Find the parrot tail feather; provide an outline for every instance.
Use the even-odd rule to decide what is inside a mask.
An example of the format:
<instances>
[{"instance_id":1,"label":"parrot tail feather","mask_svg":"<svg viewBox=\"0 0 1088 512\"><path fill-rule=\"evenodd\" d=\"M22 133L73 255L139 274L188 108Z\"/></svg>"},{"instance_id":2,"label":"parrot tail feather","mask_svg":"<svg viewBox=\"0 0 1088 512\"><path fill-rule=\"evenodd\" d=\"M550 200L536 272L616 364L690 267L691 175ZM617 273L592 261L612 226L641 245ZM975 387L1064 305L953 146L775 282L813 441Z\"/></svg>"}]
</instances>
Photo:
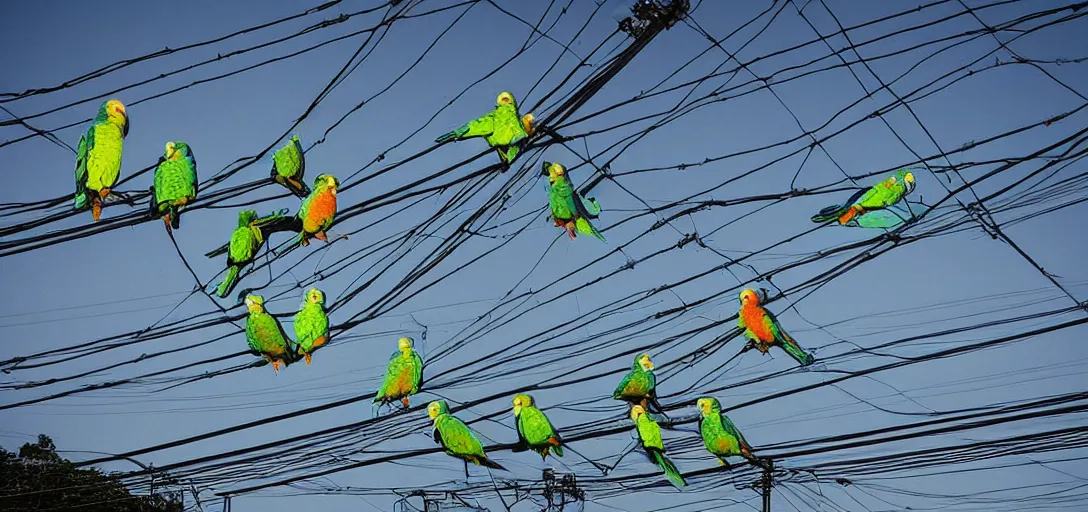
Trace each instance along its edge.
<instances>
[{"instance_id":1,"label":"parrot tail feather","mask_svg":"<svg viewBox=\"0 0 1088 512\"><path fill-rule=\"evenodd\" d=\"M553 453L558 457L563 457L564 455L561 445L553 437L549 441L554 443L551 448Z\"/></svg>"},{"instance_id":2,"label":"parrot tail feather","mask_svg":"<svg viewBox=\"0 0 1088 512\"><path fill-rule=\"evenodd\" d=\"M484 466L489 468L502 470L506 472L506 468L485 456L474 456L472 460L475 464Z\"/></svg>"},{"instance_id":3,"label":"parrot tail feather","mask_svg":"<svg viewBox=\"0 0 1088 512\"><path fill-rule=\"evenodd\" d=\"M821 209L817 214L812 216L811 220L816 223L823 223L838 218L849 209L849 205L833 205Z\"/></svg>"},{"instance_id":4,"label":"parrot tail feather","mask_svg":"<svg viewBox=\"0 0 1088 512\"><path fill-rule=\"evenodd\" d=\"M603 242L606 242L606 240L602 234L587 220L585 218L579 217L576 221L576 225L579 231L583 233L592 235L594 236Z\"/></svg>"},{"instance_id":5,"label":"parrot tail feather","mask_svg":"<svg viewBox=\"0 0 1088 512\"><path fill-rule=\"evenodd\" d=\"M677 489L681 489L686 486L686 482L678 469L662 452L655 450L651 452L655 463L663 470L667 478Z\"/></svg>"},{"instance_id":6,"label":"parrot tail feather","mask_svg":"<svg viewBox=\"0 0 1088 512\"><path fill-rule=\"evenodd\" d=\"M807 366L812 364L815 360L814 356L806 352L787 334L781 332L782 340L782 345L785 351L797 361L802 366Z\"/></svg>"},{"instance_id":7,"label":"parrot tail feather","mask_svg":"<svg viewBox=\"0 0 1088 512\"><path fill-rule=\"evenodd\" d=\"M236 284L240 269L238 266L230 266L227 275L217 289L217 295L221 298L225 298L233 289Z\"/></svg>"}]
</instances>

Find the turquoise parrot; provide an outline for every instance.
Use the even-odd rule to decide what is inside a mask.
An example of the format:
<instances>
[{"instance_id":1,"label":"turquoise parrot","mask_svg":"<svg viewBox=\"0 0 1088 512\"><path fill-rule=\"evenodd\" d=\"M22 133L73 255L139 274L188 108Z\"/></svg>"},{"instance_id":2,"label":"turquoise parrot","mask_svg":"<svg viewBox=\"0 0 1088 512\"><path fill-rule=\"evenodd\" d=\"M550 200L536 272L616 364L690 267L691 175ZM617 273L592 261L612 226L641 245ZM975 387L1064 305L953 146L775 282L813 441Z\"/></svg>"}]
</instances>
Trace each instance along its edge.
<instances>
[{"instance_id":1,"label":"turquoise parrot","mask_svg":"<svg viewBox=\"0 0 1088 512\"><path fill-rule=\"evenodd\" d=\"M696 404L700 412L699 423L700 432L706 449L717 458L719 465L730 466L724 458L732 456L740 456L752 461L757 461L750 446L739 431L725 414L721 412L721 406L718 400L712 397L702 397L697 399Z\"/></svg>"},{"instance_id":2,"label":"turquoise parrot","mask_svg":"<svg viewBox=\"0 0 1088 512\"><path fill-rule=\"evenodd\" d=\"M744 289L740 295L741 306L738 315L738 326L745 329L745 335L751 340L746 348L755 348L765 355L773 344L781 347L799 363L803 366L811 365L815 359L812 355L805 352L782 328L774 315L761 306L759 295L751 289Z\"/></svg>"},{"instance_id":3,"label":"turquoise parrot","mask_svg":"<svg viewBox=\"0 0 1088 512\"><path fill-rule=\"evenodd\" d=\"M258 218L256 211L247 209L239 212L238 217L238 226L232 233L228 244L206 254L207 257L215 257L223 253L227 253L227 275L217 288L217 295L222 299L234 289L241 269L251 264L270 233L280 231L290 230L294 221L291 217L275 214L264 217Z\"/></svg>"},{"instance_id":4,"label":"turquoise parrot","mask_svg":"<svg viewBox=\"0 0 1088 512\"><path fill-rule=\"evenodd\" d=\"M487 114L465 124L459 128L435 139L435 143L444 143L448 141L457 141L477 137L484 137L489 146L495 149L505 169L514 161L520 149L520 144L525 139L533 134L534 116L530 113L520 117L516 101L511 93L504 91L498 95L495 108Z\"/></svg>"},{"instance_id":5,"label":"turquoise parrot","mask_svg":"<svg viewBox=\"0 0 1088 512\"><path fill-rule=\"evenodd\" d=\"M306 299L295 316L293 323L299 354L303 356L307 365L311 364L311 353L328 342L329 336L329 324L324 303L325 297L323 292L316 288L310 288L306 294Z\"/></svg>"},{"instance_id":6,"label":"turquoise parrot","mask_svg":"<svg viewBox=\"0 0 1088 512\"><path fill-rule=\"evenodd\" d=\"M248 295L244 301L249 312L246 324L246 335L249 346L254 353L263 357L271 363L276 374L281 365L286 366L290 364L290 359L296 352L293 342L284 330L278 320L265 310L263 297L256 295Z\"/></svg>"},{"instance_id":7,"label":"turquoise parrot","mask_svg":"<svg viewBox=\"0 0 1088 512\"><path fill-rule=\"evenodd\" d=\"M274 182L283 186L300 198L306 198L310 193L310 188L304 183L305 161L305 155L298 136L292 136L285 146L278 150L272 155L273 163L271 171L271 178Z\"/></svg>"},{"instance_id":8,"label":"turquoise parrot","mask_svg":"<svg viewBox=\"0 0 1088 512\"><path fill-rule=\"evenodd\" d=\"M410 407L408 397L417 393L422 383L423 360L414 349L414 339L410 337L403 337L398 340L398 350L389 359L387 370L382 383L373 401L374 408L399 399L405 408Z\"/></svg>"},{"instance_id":9,"label":"turquoise parrot","mask_svg":"<svg viewBox=\"0 0 1088 512\"><path fill-rule=\"evenodd\" d=\"M552 217L556 226L565 228L571 240L576 239L575 228L585 234L591 234L602 241L606 241L602 234L588 221L592 219L596 219L601 209L595 198L582 198L574 188L564 167L557 163L551 163L544 161L542 174L547 175L549 179L548 192L549 204Z\"/></svg>"},{"instance_id":10,"label":"turquoise parrot","mask_svg":"<svg viewBox=\"0 0 1088 512\"><path fill-rule=\"evenodd\" d=\"M841 225L845 225L851 220L867 212L886 208L897 203L913 190L915 186L915 179L913 173L903 168L887 179L867 189L861 189L852 195L848 201L840 205L834 205L823 208L819 213L811 217L812 221L818 223L826 222L836 217Z\"/></svg>"},{"instance_id":11,"label":"turquoise parrot","mask_svg":"<svg viewBox=\"0 0 1088 512\"><path fill-rule=\"evenodd\" d=\"M79 142L75 170L75 188L74 205L76 209L82 209L90 203L94 220L98 221L101 215L102 201L110 196L111 188L116 184L120 174L124 138L128 135L130 124L124 105L119 100L108 100L101 105L95 118Z\"/></svg>"},{"instance_id":12,"label":"turquoise parrot","mask_svg":"<svg viewBox=\"0 0 1088 512\"><path fill-rule=\"evenodd\" d=\"M504 467L488 458L484 451L482 443L471 429L462 421L449 413L448 406L444 400L437 400L429 404L427 408L428 415L433 421L433 437L436 443L440 444L448 455L462 459L465 464L466 480L468 477L468 462L490 468L504 470Z\"/></svg>"},{"instance_id":13,"label":"turquoise parrot","mask_svg":"<svg viewBox=\"0 0 1088 512\"><path fill-rule=\"evenodd\" d=\"M198 192L198 180L196 159L191 149L186 143L179 141L171 141L166 144L164 154L160 159L154 173L154 184L150 190L150 208L152 217L162 216L167 229L178 229L180 225L180 209L196 199Z\"/></svg>"},{"instance_id":14,"label":"turquoise parrot","mask_svg":"<svg viewBox=\"0 0 1088 512\"><path fill-rule=\"evenodd\" d=\"M630 412L630 417L635 422L639 441L651 461L662 469L670 483L678 489L682 489L686 483L678 468L666 457L660 427L645 411L641 405L633 405Z\"/></svg>"},{"instance_id":15,"label":"turquoise parrot","mask_svg":"<svg viewBox=\"0 0 1088 512\"><path fill-rule=\"evenodd\" d=\"M327 242L326 231L333 223L337 210L337 192L339 184L338 180L332 175L323 174L316 177L312 191L303 201L299 210L296 215L296 224L299 234L298 239L302 246L308 246L311 237Z\"/></svg>"},{"instance_id":16,"label":"turquoise parrot","mask_svg":"<svg viewBox=\"0 0 1088 512\"><path fill-rule=\"evenodd\" d=\"M528 394L518 394L513 399L513 411L519 440L518 447L513 451L523 451L528 447L540 454L545 461L550 450L554 450L556 456L563 457L562 439L543 412L535 406L535 400Z\"/></svg>"},{"instance_id":17,"label":"turquoise parrot","mask_svg":"<svg viewBox=\"0 0 1088 512\"><path fill-rule=\"evenodd\" d=\"M635 357L631 371L625 375L613 393L613 398L641 405L645 410L648 401L656 410L661 413L662 409L656 398L656 379L653 373L654 365L649 355L644 353Z\"/></svg>"}]
</instances>

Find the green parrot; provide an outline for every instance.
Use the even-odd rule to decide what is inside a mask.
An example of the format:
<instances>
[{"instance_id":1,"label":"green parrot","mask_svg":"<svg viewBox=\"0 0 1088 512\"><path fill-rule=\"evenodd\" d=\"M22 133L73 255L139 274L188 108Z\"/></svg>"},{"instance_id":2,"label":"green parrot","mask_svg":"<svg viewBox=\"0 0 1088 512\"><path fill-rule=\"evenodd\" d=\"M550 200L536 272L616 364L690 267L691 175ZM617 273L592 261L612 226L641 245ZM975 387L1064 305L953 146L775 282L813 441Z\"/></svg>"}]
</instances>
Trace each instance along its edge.
<instances>
[{"instance_id":1,"label":"green parrot","mask_svg":"<svg viewBox=\"0 0 1088 512\"><path fill-rule=\"evenodd\" d=\"M221 298L225 298L233 289L236 284L240 272L242 268L252 263L258 252L263 245L269 234L279 231L291 230L294 220L276 213L259 219L256 211L247 209L239 212L238 217L238 226L232 233L229 243L206 254L207 257L215 257L223 253L227 253L227 275L217 288L217 295Z\"/></svg>"},{"instance_id":2,"label":"green parrot","mask_svg":"<svg viewBox=\"0 0 1088 512\"><path fill-rule=\"evenodd\" d=\"M682 489L686 483L677 467L666 457L660 427L645 411L641 405L633 405L630 414L631 419L635 422L639 441L651 461L663 470L668 480L678 489Z\"/></svg>"},{"instance_id":3,"label":"green parrot","mask_svg":"<svg viewBox=\"0 0 1088 512\"><path fill-rule=\"evenodd\" d=\"M293 325L299 352L304 358L307 365L311 364L311 353L329 341L329 323L324 305L324 293L316 288L311 288L307 291L306 300L295 315Z\"/></svg>"},{"instance_id":4,"label":"green parrot","mask_svg":"<svg viewBox=\"0 0 1088 512\"><path fill-rule=\"evenodd\" d=\"M101 105L95 118L79 142L75 170L75 183L74 208L81 209L90 203L94 221L98 221L101 214L103 200L110 196L111 188L117 183L120 173L124 139L129 131L130 123L124 106L120 101L111 99Z\"/></svg>"},{"instance_id":5,"label":"green parrot","mask_svg":"<svg viewBox=\"0 0 1088 512\"><path fill-rule=\"evenodd\" d=\"M280 365L286 366L290 364L292 356L296 353L295 344L286 333L277 319L268 313L263 306L264 301L263 297L256 295L248 295L244 301L249 312L246 324L246 335L249 346L254 353L263 357L271 363L274 370L277 374Z\"/></svg>"},{"instance_id":6,"label":"green parrot","mask_svg":"<svg viewBox=\"0 0 1088 512\"><path fill-rule=\"evenodd\" d=\"M840 205L834 205L823 208L819 213L811 217L812 221L818 223L826 222L836 217L841 225L845 225L852 219L862 215L867 212L886 208L897 203L915 188L915 179L913 173L906 169L901 169L892 176L881 182L867 189L860 189L850 197L848 201Z\"/></svg>"},{"instance_id":7,"label":"green parrot","mask_svg":"<svg viewBox=\"0 0 1088 512\"><path fill-rule=\"evenodd\" d=\"M286 145L272 155L273 163L271 171L271 178L274 182L283 186L300 198L306 198L310 193L309 187L304 183L305 161L305 156L298 136L292 136Z\"/></svg>"},{"instance_id":8,"label":"green parrot","mask_svg":"<svg viewBox=\"0 0 1088 512\"><path fill-rule=\"evenodd\" d=\"M316 177L312 191L302 202L301 206L296 215L296 227L299 234L298 240L302 246L308 246L311 237L327 242L326 231L333 223L337 209L337 190L340 182L332 175L323 174Z\"/></svg>"},{"instance_id":9,"label":"green parrot","mask_svg":"<svg viewBox=\"0 0 1088 512\"><path fill-rule=\"evenodd\" d=\"M542 175L547 175L549 179L548 194L551 215L556 226L565 228L571 240L576 238L575 229L586 234L591 234L602 241L606 241L603 236L588 220L598 218L601 209L595 198L582 198L574 188L564 167L557 163L551 163L544 161Z\"/></svg>"},{"instance_id":10,"label":"green parrot","mask_svg":"<svg viewBox=\"0 0 1088 512\"><path fill-rule=\"evenodd\" d=\"M414 349L414 339L410 337L403 337L398 340L398 351L393 353L389 360L387 370L380 388L373 401L373 413L382 405L400 399L405 408L410 406L408 397L417 393L422 383L423 360Z\"/></svg>"},{"instance_id":11,"label":"green parrot","mask_svg":"<svg viewBox=\"0 0 1088 512\"><path fill-rule=\"evenodd\" d=\"M513 399L513 411L519 440L518 445L513 451L523 451L529 447L542 456L542 460L546 460L549 450L553 450L558 457L563 457L562 439L543 412L535 406L535 400L528 394L518 394Z\"/></svg>"},{"instance_id":12,"label":"green parrot","mask_svg":"<svg viewBox=\"0 0 1088 512\"><path fill-rule=\"evenodd\" d=\"M663 411L656 397L656 380L653 372L654 366L649 355L644 353L635 357L631 371L625 375L613 393L613 398L641 405L645 410L648 401L659 412Z\"/></svg>"},{"instance_id":13,"label":"green parrot","mask_svg":"<svg viewBox=\"0 0 1088 512\"><path fill-rule=\"evenodd\" d=\"M750 340L749 345L744 349L757 348L762 354L766 354L771 346L777 345L782 348L802 366L811 365L815 360L814 356L805 352L792 337L787 334L773 314L763 308L760 304L759 294L750 289L744 289L740 295L741 307L738 313L738 326L745 329L745 334Z\"/></svg>"},{"instance_id":14,"label":"green parrot","mask_svg":"<svg viewBox=\"0 0 1088 512\"><path fill-rule=\"evenodd\" d=\"M533 134L533 126L534 116L530 113L520 117L516 101L511 93L504 91L498 95L495 108L487 114L465 124L459 128L435 139L436 144L483 136L491 148L495 149L505 169L514 161L520 149L520 143Z\"/></svg>"},{"instance_id":15,"label":"green parrot","mask_svg":"<svg viewBox=\"0 0 1088 512\"><path fill-rule=\"evenodd\" d=\"M712 397L702 397L697 399L696 404L701 414L699 421L699 427L706 449L717 458L720 466L730 466L724 458L732 456L741 456L751 461L757 461L750 446L739 431L725 414L721 412L721 406L718 400Z\"/></svg>"},{"instance_id":16,"label":"green parrot","mask_svg":"<svg viewBox=\"0 0 1088 512\"><path fill-rule=\"evenodd\" d=\"M432 435L434 440L444 448L447 454L462 459L465 465L466 478L468 478L468 462L490 468L504 470L504 467L488 458L485 453L481 442L473 431L462 421L449 413L448 406L444 400L437 400L428 405L427 411L434 424Z\"/></svg>"},{"instance_id":17,"label":"green parrot","mask_svg":"<svg viewBox=\"0 0 1088 512\"><path fill-rule=\"evenodd\" d=\"M168 230L180 228L180 209L195 200L198 193L198 180L196 159L191 149L186 143L179 141L172 141L166 143L164 155L160 159L154 173L154 184L150 189L150 210L153 217L162 217Z\"/></svg>"}]
</instances>

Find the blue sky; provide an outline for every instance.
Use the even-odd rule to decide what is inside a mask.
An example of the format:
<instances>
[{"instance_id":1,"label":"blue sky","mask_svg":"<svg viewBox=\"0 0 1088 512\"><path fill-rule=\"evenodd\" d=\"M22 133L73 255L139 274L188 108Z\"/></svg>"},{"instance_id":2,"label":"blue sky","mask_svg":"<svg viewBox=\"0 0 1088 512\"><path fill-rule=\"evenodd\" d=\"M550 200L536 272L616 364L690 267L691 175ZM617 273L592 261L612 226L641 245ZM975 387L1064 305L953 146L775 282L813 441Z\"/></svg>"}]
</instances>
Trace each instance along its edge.
<instances>
[{"instance_id":1,"label":"blue sky","mask_svg":"<svg viewBox=\"0 0 1088 512\"><path fill-rule=\"evenodd\" d=\"M837 117L841 111L881 84L861 65L791 79L794 67L829 54L821 42L762 59L749 66L759 76L775 75L770 93L745 70L713 77L695 89L692 100L720 87L730 96L662 125L624 151L608 148L652 123L620 124L674 108L692 88L652 97L569 127L563 135L591 135L524 156L524 162L559 161L574 169L587 150L615 173L701 162L722 155L753 151L702 165L625 175L595 187L607 244L583 236L572 242L544 219L545 189L535 170L490 176L464 201L465 185L354 216L332 229L351 238L296 251L273 263L276 280L263 292L273 313L294 313L307 286L334 269L345 269L317 283L331 304L372 276L378 279L331 315L337 324L375 304L489 198L506 190L514 198L473 236L408 289L409 293L450 272L456 273L336 339L313 360L279 372L262 366L157 392L174 381L159 378L0 412L0 444L11 449L39 432L51 435L62 450L127 451L371 392L398 337L426 333L424 356L445 353L426 367L444 397L458 403L530 384L624 370L637 350L736 313L738 283L821 251L877 235L871 230L829 227L791 239L814 226L808 217L843 194L710 208L680 217L643 236L658 219L682 209L638 215L683 198L726 200L787 191L820 187L897 166L990 137L1081 107L1086 101L1028 65L987 66L1011 59L988 35L954 47L909 70L951 36L979 28L974 18L965 16L863 45L863 58L933 44L869 63L875 74L901 96L977 59L976 74L910 104L941 150L903 107L874 119L829 137L895 100L883 90ZM307 154L307 176L333 172L346 186L382 167L363 167L384 151L383 167L431 147L433 138L490 109L499 90L512 91L526 111L611 33L625 3L612 0L576 35L597 5L577 0L560 16L558 2L540 24L555 41L570 42L570 53L526 96L563 49L543 38L492 75L533 33L486 1L432 15L401 20L364 49L365 59L295 130L307 147L362 100L366 102ZM897 247L835 279L786 310L803 292L770 306L799 342L822 358L920 333L1064 307L1073 303L1010 247L973 227ZM157 220L0 259L0 274L8 290L0 318L0 359L68 346L218 310L206 296L189 296L195 282ZM755 448L917 421L919 413L985 406L1082 389L1082 326L960 356L930 361L738 409L729 414ZM206 179L236 160L276 143L363 42L364 33L293 58L135 105L136 100L375 25L385 8L282 44L236 56L111 96L130 104L122 177L155 162L167 140L188 141ZM105 6L14 5L0 25L4 45L2 93L52 85L124 58L204 40L299 12L309 4L195 1L184 5L124 1ZM950 505L959 511L982 505L968 499L896 494L880 484L919 493L962 495L1045 482L1049 487L1009 491L1014 498L1068 489L1088 475L1084 462L1074 461L927 477L924 470L853 478L853 489L796 480L777 487L773 509L873 510ZM221 507L214 494L393 453L434 447L423 411L365 428L342 430L338 437L261 452L262 461L194 475L208 512ZM391 509L388 486L435 489L463 478L461 462L436 454L340 472L299 487L280 486L234 497L231 511ZM245 348L244 336L230 324L157 339L49 366L2 375L4 385L89 372L148 353L217 341L59 384L3 393L5 404L82 386L190 365L169 377L194 376L250 361L246 358L194 365ZM816 36L797 9L824 35L838 28L822 4L697 2L693 20L719 40L768 9L772 10L721 43L744 62L810 41ZM571 119L640 95L735 67L722 51L710 45L693 27L681 23L660 35ZM376 2L346 1L318 14L212 45L136 64L74 88L2 104L16 115L30 115L295 32L318 21L376 6ZM751 509L753 491L735 488L727 472L698 479L689 491L621 489L569 454L556 471L575 471L591 491L585 510ZM1088 296L1082 203L1006 227L1005 233L1083 301ZM0 162L12 180L0 193L0 203L33 201L71 194L73 155L40 137L0 148ZM365 401L145 455L139 459L159 466L360 421L371 416ZM793 367L782 352L744 354L725 372L705 376L744 345L738 338L660 384L666 403L693 402L698 393ZM818 464L1084 425L1083 416L1069 414L857 449L779 460L779 466L801 470ZM557 426L624 424L623 406L608 397L620 376L614 374L533 394ZM186 261L206 284L224 263L202 255L228 240L237 207L190 211L175 236ZM340 194L341 209L393 190L481 152L482 140L445 146ZM889 362L887 356L855 355L717 394L724 406ZM954 156L952 163L1024 157L1085 127L1085 112ZM1018 54L1040 60L1084 58L1085 22L1081 18L1024 36L1011 45ZM1079 318L1080 312L905 344L895 354L909 357ZM491 445L515 440L507 397L456 413L467 421L498 412L497 420L472 423ZM854 44L961 12L956 1L849 33ZM826 2L841 24L848 27L908 9L913 3ZM715 462L683 431L665 433L670 452L683 471L713 468ZM718 326L652 351L661 371L726 330ZM533 454L494 453L512 473L494 476L532 483L544 466ZM988 7L977 13L988 24L1071 3L1044 1ZM777 272L772 282L788 289L843 261L839 256ZM630 440L621 434L572 445L581 453L608 463ZM962 182L921 171L914 196L931 204ZM101 98L30 121L52 129L93 116ZM1042 64L1052 75L1084 95L1088 81L1083 63ZM451 199L456 205L396 253L378 244L423 223ZM1012 168L974 188L982 197L1038 170L1037 160ZM597 283L593 279L676 243L696 231L707 245L671 250ZM1077 189L997 216L1001 223L1082 195ZM643 293L756 251L747 263L650 294ZM498 2L504 9L534 24L548 3ZM638 319L711 296L716 297L678 316L622 328ZM268 177L268 155L225 182L229 186ZM649 473L654 468L636 453L609 476ZM756 151L802 134L797 122L825 141L805 159L807 139ZM958 218L952 202L912 232L924 232ZM88 224L89 212L5 240ZM438 179L441 184L495 162L490 153ZM613 314L593 316L622 297L644 297ZM297 207L297 198L262 201L259 211ZM1072 450L1029 455L1037 462L1083 456ZM568 94L598 68L586 67L560 91ZM238 288L268 284L268 269L247 277ZM455 3L423 0L410 11L420 13ZM955 466L1025 462L1025 454ZM613 36L589 62L597 63L622 41ZM84 125L56 132L74 147ZM21 127L0 127L0 142L25 135ZM242 198L265 199L282 192L269 185ZM1042 185L1083 172L1077 161ZM997 167L991 164L963 171L972 180ZM416 67L411 66L450 24L454 25ZM148 174L121 188L146 191ZM589 179L590 167L572 170L576 183ZM579 316L593 321L574 330L564 326ZM472 483L489 484L486 474L474 467ZM827 42L837 50L850 44L836 36ZM0 220L5 227L41 214ZM104 219L129 210L107 207ZM468 370L458 365L487 356ZM807 70L839 62L830 57Z\"/></svg>"}]
</instances>

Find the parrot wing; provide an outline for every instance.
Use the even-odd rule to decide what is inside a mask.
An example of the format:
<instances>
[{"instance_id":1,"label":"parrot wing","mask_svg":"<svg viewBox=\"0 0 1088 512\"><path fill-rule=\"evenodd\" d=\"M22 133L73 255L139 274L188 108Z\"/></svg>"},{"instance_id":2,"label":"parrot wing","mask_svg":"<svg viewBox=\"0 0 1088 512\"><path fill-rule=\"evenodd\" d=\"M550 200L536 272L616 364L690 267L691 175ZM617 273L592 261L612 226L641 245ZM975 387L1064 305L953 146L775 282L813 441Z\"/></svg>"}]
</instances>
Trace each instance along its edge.
<instances>
[{"instance_id":1,"label":"parrot wing","mask_svg":"<svg viewBox=\"0 0 1088 512\"><path fill-rule=\"evenodd\" d=\"M512 449L513 452L523 452L528 450L529 444L525 436L525 431L527 420L524 414L524 409L523 413L516 418L516 429L518 437L518 441Z\"/></svg>"},{"instance_id":2,"label":"parrot wing","mask_svg":"<svg viewBox=\"0 0 1088 512\"><path fill-rule=\"evenodd\" d=\"M779 342L784 350L800 364L805 367L815 361L813 356L804 352L794 339L784 331L774 315L769 311L764 310L764 323L767 328L773 335L775 340Z\"/></svg>"},{"instance_id":3,"label":"parrot wing","mask_svg":"<svg viewBox=\"0 0 1088 512\"><path fill-rule=\"evenodd\" d=\"M199 190L199 178L197 172L197 164L194 153L192 151L191 147L187 146L186 149L186 156L189 161L192 182L193 198L197 197Z\"/></svg>"},{"instance_id":4,"label":"parrot wing","mask_svg":"<svg viewBox=\"0 0 1088 512\"><path fill-rule=\"evenodd\" d=\"M613 394L613 399L622 399L624 392L629 385L631 381L634 377L634 371L630 371L632 372L627 373L616 388Z\"/></svg>"},{"instance_id":5,"label":"parrot wing","mask_svg":"<svg viewBox=\"0 0 1088 512\"><path fill-rule=\"evenodd\" d=\"M483 446L473 431L461 420L449 414L444 414L436 423L442 446L452 454L462 456L483 456Z\"/></svg>"},{"instance_id":6,"label":"parrot wing","mask_svg":"<svg viewBox=\"0 0 1088 512\"><path fill-rule=\"evenodd\" d=\"M644 448L651 449L664 450L662 435L659 425L647 416L644 415L639 417L637 424L638 434Z\"/></svg>"},{"instance_id":7,"label":"parrot wing","mask_svg":"<svg viewBox=\"0 0 1088 512\"><path fill-rule=\"evenodd\" d=\"M868 228L893 229L903 224L914 216L908 213L899 211L897 207L887 207L883 209L870 211L855 217L856 224L860 227Z\"/></svg>"},{"instance_id":8,"label":"parrot wing","mask_svg":"<svg viewBox=\"0 0 1088 512\"><path fill-rule=\"evenodd\" d=\"M485 137L494 133L496 122L496 110L493 111L467 123L459 130L463 133L459 136L463 138L478 137Z\"/></svg>"},{"instance_id":9,"label":"parrot wing","mask_svg":"<svg viewBox=\"0 0 1088 512\"><path fill-rule=\"evenodd\" d=\"M421 356L413 350L412 356L414 376L414 384L411 391L413 395L418 392L423 382L422 372L423 368L423 362Z\"/></svg>"},{"instance_id":10,"label":"parrot wing","mask_svg":"<svg viewBox=\"0 0 1088 512\"><path fill-rule=\"evenodd\" d=\"M739 445L746 450L750 452L752 449L743 436L727 416L723 413L719 413L721 418L722 426L727 433L737 439Z\"/></svg>"},{"instance_id":11,"label":"parrot wing","mask_svg":"<svg viewBox=\"0 0 1088 512\"><path fill-rule=\"evenodd\" d=\"M577 212L579 216L589 219L597 218L600 208L594 199L590 198L588 201L589 205L587 209L587 200L581 197L575 188L573 182L570 180L569 175L564 174L563 178L567 183L571 190L570 197L570 205L572 210Z\"/></svg>"},{"instance_id":12,"label":"parrot wing","mask_svg":"<svg viewBox=\"0 0 1088 512\"><path fill-rule=\"evenodd\" d=\"M94 147L94 131L92 126L80 139L77 154L75 173L75 182L76 186L75 201L75 208L81 208L85 206L88 199L86 185L88 174L87 168L89 151Z\"/></svg>"}]
</instances>

